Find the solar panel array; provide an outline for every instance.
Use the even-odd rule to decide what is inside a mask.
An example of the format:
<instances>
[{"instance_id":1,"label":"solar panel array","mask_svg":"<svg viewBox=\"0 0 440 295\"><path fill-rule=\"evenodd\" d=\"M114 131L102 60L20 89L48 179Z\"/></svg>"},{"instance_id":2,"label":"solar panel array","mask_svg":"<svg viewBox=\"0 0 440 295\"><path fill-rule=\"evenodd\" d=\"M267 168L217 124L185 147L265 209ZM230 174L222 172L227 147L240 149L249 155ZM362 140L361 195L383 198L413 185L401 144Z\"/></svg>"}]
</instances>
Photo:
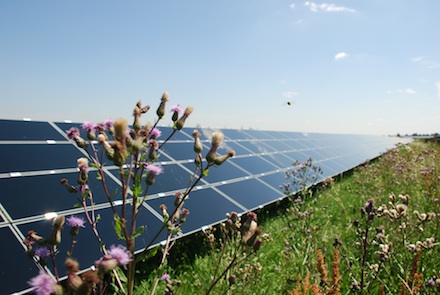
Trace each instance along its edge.
<instances>
[{"instance_id":1,"label":"solar panel array","mask_svg":"<svg viewBox=\"0 0 440 295\"><path fill-rule=\"evenodd\" d=\"M318 181L337 175L381 154L403 140L396 137L328 134L224 129L225 141L218 151L221 155L232 149L237 155L219 167L210 169L208 176L201 181L184 204L191 213L182 228L184 235L200 230L204 226L215 224L223 220L227 212L244 213L277 201L284 197L280 185L285 181L284 172L296 160L305 161L311 156L314 164L322 168L323 172ZM39 269L26 255L23 240L30 229L44 236L50 232L52 221L46 219L45 214L51 212L67 216L83 216L82 208L75 208L76 199L60 184L60 179L66 178L74 182L78 173L76 159L85 156L82 150L66 137L65 131L80 124L61 122L42 122L11 120L0 120L0 262L0 276L2 294L22 292L28 288L27 281L38 273ZM166 204L168 208L173 208L174 192L185 189L194 170L193 129L184 129L176 134L163 148L159 160L165 173L158 175L138 218L138 225L146 225L146 232L136 241L138 251L146 247L162 224L160 204ZM98 228L106 245L121 244L112 230L113 215L99 181L90 176L90 186L93 191L97 214L102 216ZM82 268L88 268L101 256L98 243L90 230L83 229L74 250ZM106 166L107 184L110 191L120 189L117 166ZM61 243L59 247L58 269L62 270L64 259L71 243ZM212 130L200 129L205 150L209 149ZM161 127L162 135L159 139L167 137L173 130L169 127ZM166 237L164 232L153 244L158 243ZM66 231L64 238L70 237Z\"/></svg>"}]
</instances>

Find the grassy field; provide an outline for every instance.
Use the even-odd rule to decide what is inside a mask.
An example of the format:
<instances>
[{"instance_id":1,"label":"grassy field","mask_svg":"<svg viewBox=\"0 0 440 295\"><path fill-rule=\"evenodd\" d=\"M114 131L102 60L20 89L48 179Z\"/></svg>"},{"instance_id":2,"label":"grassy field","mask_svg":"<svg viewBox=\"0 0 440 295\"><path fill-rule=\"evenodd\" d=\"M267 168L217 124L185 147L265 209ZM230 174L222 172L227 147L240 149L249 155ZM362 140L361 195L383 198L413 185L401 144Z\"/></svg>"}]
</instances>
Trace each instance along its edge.
<instances>
[{"instance_id":1,"label":"grassy field","mask_svg":"<svg viewBox=\"0 0 440 295\"><path fill-rule=\"evenodd\" d=\"M163 294L166 287L173 294L206 294L211 285L210 294L438 294L440 290L440 254L438 245L440 204L440 145L416 141L408 146L400 146L384 155L379 159L360 167L340 179L326 181L323 186L312 190L307 189L279 204L257 213L259 230L255 234L262 243L258 251L256 246L244 237L245 232L239 226L226 223L203 234L198 234L178 242L169 255L167 263L159 269L151 269L154 259L150 259L138 274L137 294L150 294L157 278L169 273L158 281L156 294ZM280 178L280 185L287 180ZM243 216L241 227L245 224Z\"/></svg>"}]
</instances>

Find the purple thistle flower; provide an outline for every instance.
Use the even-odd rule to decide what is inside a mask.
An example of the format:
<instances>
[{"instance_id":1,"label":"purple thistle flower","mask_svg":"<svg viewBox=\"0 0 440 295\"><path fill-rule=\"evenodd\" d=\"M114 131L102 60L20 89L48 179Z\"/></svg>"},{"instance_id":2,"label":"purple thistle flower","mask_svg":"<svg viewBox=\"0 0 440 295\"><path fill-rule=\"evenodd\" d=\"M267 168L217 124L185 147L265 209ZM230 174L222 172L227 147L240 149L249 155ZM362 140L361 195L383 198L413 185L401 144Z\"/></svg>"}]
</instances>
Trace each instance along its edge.
<instances>
[{"instance_id":1,"label":"purple thistle flower","mask_svg":"<svg viewBox=\"0 0 440 295\"><path fill-rule=\"evenodd\" d=\"M40 247L42 248L37 248L35 251L35 255L41 258L45 258L49 256L50 252L48 248L46 247Z\"/></svg>"},{"instance_id":2,"label":"purple thistle flower","mask_svg":"<svg viewBox=\"0 0 440 295\"><path fill-rule=\"evenodd\" d=\"M108 129L113 127L114 120L112 119L108 119L103 122L103 123Z\"/></svg>"},{"instance_id":3,"label":"purple thistle flower","mask_svg":"<svg viewBox=\"0 0 440 295\"><path fill-rule=\"evenodd\" d=\"M95 131L96 125L94 122L90 121L85 121L82 125L83 130L88 132L92 132Z\"/></svg>"},{"instance_id":4,"label":"purple thistle flower","mask_svg":"<svg viewBox=\"0 0 440 295\"><path fill-rule=\"evenodd\" d=\"M158 165L150 164L147 167L148 172L149 170L149 174L154 174L152 175L156 176L163 172L163 167Z\"/></svg>"},{"instance_id":5,"label":"purple thistle flower","mask_svg":"<svg viewBox=\"0 0 440 295\"><path fill-rule=\"evenodd\" d=\"M183 108L179 105L173 105L171 108L171 112L173 112L181 114L183 113Z\"/></svg>"},{"instance_id":6,"label":"purple thistle flower","mask_svg":"<svg viewBox=\"0 0 440 295\"><path fill-rule=\"evenodd\" d=\"M132 261L132 256L130 252L124 246L120 245L116 246L112 245L108 251L108 254L113 258L117 260L119 264L125 266L131 261Z\"/></svg>"},{"instance_id":7,"label":"purple thistle flower","mask_svg":"<svg viewBox=\"0 0 440 295\"><path fill-rule=\"evenodd\" d=\"M162 280L166 281L170 279L170 275L166 273L164 273L161 277Z\"/></svg>"},{"instance_id":8,"label":"purple thistle flower","mask_svg":"<svg viewBox=\"0 0 440 295\"><path fill-rule=\"evenodd\" d=\"M66 223L71 227L83 227L84 229L85 220L83 218L74 216L72 215L66 219Z\"/></svg>"},{"instance_id":9,"label":"purple thistle flower","mask_svg":"<svg viewBox=\"0 0 440 295\"><path fill-rule=\"evenodd\" d=\"M28 283L30 286L34 288L33 292L37 295L49 295L55 292L56 291L56 287L57 285L55 280L48 274L43 271L40 271L39 275L31 279Z\"/></svg>"},{"instance_id":10,"label":"purple thistle flower","mask_svg":"<svg viewBox=\"0 0 440 295\"><path fill-rule=\"evenodd\" d=\"M99 133L100 133L104 132L107 128L107 126L103 123L100 123L96 124L96 125L94 129Z\"/></svg>"},{"instance_id":11,"label":"purple thistle flower","mask_svg":"<svg viewBox=\"0 0 440 295\"><path fill-rule=\"evenodd\" d=\"M70 129L66 131L66 133L69 139L74 139L79 137L80 135L79 129L75 127L74 127L70 128Z\"/></svg>"},{"instance_id":12,"label":"purple thistle flower","mask_svg":"<svg viewBox=\"0 0 440 295\"><path fill-rule=\"evenodd\" d=\"M159 129L155 128L153 129L152 129L150 133L151 137L156 139L157 138L161 136L161 131Z\"/></svg>"}]
</instances>

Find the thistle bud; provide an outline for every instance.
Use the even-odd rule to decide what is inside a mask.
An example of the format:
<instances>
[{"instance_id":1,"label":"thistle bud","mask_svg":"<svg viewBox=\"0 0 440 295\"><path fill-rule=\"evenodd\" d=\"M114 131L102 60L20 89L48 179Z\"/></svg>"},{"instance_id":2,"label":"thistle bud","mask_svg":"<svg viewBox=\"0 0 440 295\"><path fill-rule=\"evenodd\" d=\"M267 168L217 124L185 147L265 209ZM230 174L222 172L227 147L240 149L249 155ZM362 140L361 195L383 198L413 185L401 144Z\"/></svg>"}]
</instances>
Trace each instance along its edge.
<instances>
[{"instance_id":1,"label":"thistle bud","mask_svg":"<svg viewBox=\"0 0 440 295\"><path fill-rule=\"evenodd\" d=\"M108 255L104 255L102 258L95 262L95 266L97 267L100 272L107 273L113 270L117 267L119 263L117 259L113 258L112 256L107 254Z\"/></svg>"},{"instance_id":2,"label":"thistle bud","mask_svg":"<svg viewBox=\"0 0 440 295\"><path fill-rule=\"evenodd\" d=\"M231 275L228 279L229 285L232 285L236 283L236 275Z\"/></svg>"},{"instance_id":3,"label":"thistle bud","mask_svg":"<svg viewBox=\"0 0 440 295\"><path fill-rule=\"evenodd\" d=\"M127 135L128 124L126 120L122 118L121 118L117 120L116 120L113 125L116 140L121 141L119 142L124 142Z\"/></svg>"},{"instance_id":4,"label":"thistle bud","mask_svg":"<svg viewBox=\"0 0 440 295\"><path fill-rule=\"evenodd\" d=\"M83 281L81 277L74 273L69 273L67 276L67 285L69 289L75 291L79 289L83 283Z\"/></svg>"},{"instance_id":5,"label":"thistle bud","mask_svg":"<svg viewBox=\"0 0 440 295\"><path fill-rule=\"evenodd\" d=\"M189 216L190 212L188 209L185 208L181 210L181 212L180 223L184 223L186 221L187 217L188 214Z\"/></svg>"},{"instance_id":6,"label":"thistle bud","mask_svg":"<svg viewBox=\"0 0 440 295\"><path fill-rule=\"evenodd\" d=\"M113 162L115 165L120 167L124 165L128 156L128 153L125 145L118 141L116 141L112 143L111 147L114 151L113 158Z\"/></svg>"},{"instance_id":7,"label":"thistle bud","mask_svg":"<svg viewBox=\"0 0 440 295\"><path fill-rule=\"evenodd\" d=\"M49 236L47 237L46 242L49 245L57 245L61 243L61 233L62 225L63 227L65 221L65 217L61 215L56 217L55 217L53 221L53 227L51 232Z\"/></svg>"},{"instance_id":8,"label":"thistle bud","mask_svg":"<svg viewBox=\"0 0 440 295\"><path fill-rule=\"evenodd\" d=\"M226 154L215 158L214 163L214 164L219 165L223 164L228 158L236 156L235 155L235 151L230 151Z\"/></svg>"},{"instance_id":9,"label":"thistle bud","mask_svg":"<svg viewBox=\"0 0 440 295\"><path fill-rule=\"evenodd\" d=\"M69 193L75 193L77 192L77 188L76 190L75 186L69 184L67 179L66 178L62 178L60 181L61 184L65 186L65 187Z\"/></svg>"},{"instance_id":10,"label":"thistle bud","mask_svg":"<svg viewBox=\"0 0 440 295\"><path fill-rule=\"evenodd\" d=\"M218 147L220 146L222 142L224 137L223 133L219 132L214 132L212 136L211 143L211 148L210 150L205 157L208 162L208 163L212 163L215 161Z\"/></svg>"},{"instance_id":11,"label":"thistle bud","mask_svg":"<svg viewBox=\"0 0 440 295\"><path fill-rule=\"evenodd\" d=\"M164 92L161 99L161 102L156 112L156 113L160 120L164 115L165 113L165 107L166 103L168 100L168 93L166 92Z\"/></svg>"},{"instance_id":12,"label":"thistle bud","mask_svg":"<svg viewBox=\"0 0 440 295\"><path fill-rule=\"evenodd\" d=\"M194 138L194 152L197 154L201 153L203 149L203 147L201 143L200 138L201 135L199 131L195 130L194 130L192 134L192 135Z\"/></svg>"},{"instance_id":13,"label":"thistle bud","mask_svg":"<svg viewBox=\"0 0 440 295\"><path fill-rule=\"evenodd\" d=\"M181 118L176 121L173 129L180 130L182 129L184 125L186 120L193 111L193 107L190 107L190 106L186 108L184 113Z\"/></svg>"}]
</instances>

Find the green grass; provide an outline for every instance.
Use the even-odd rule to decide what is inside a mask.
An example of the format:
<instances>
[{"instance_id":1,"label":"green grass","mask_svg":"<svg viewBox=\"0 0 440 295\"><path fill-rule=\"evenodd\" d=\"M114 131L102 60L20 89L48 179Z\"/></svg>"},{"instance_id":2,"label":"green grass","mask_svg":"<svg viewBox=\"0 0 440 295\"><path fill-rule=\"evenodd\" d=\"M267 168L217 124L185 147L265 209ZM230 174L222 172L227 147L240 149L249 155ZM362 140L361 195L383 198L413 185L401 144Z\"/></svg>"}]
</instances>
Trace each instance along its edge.
<instances>
[{"instance_id":1,"label":"green grass","mask_svg":"<svg viewBox=\"0 0 440 295\"><path fill-rule=\"evenodd\" d=\"M356 289L359 294L391 294L437 294L440 288L440 279L437 286L429 286L439 278L440 265L438 241L426 240L432 237L437 238L440 232L440 204L438 200L440 189L440 145L431 143L415 142L408 146L400 146L384 155L379 159L355 169L353 173L333 182L324 189L318 188L301 205L283 202L257 213L259 217L259 226L263 233L263 244L260 250L227 272L226 276L217 283L210 294L287 294L289 290L293 292L298 282L304 283L309 272L310 282L319 285L322 279L317 268L317 249L321 250L325 258L328 274L326 287L321 285L322 294L329 294L333 282L332 265L335 246L339 249L339 257L337 261L340 292L333 290L335 294L347 294ZM204 294L211 281L220 256L224 257L219 269L225 268L236 248L230 243L222 254L219 247L210 248L199 233L186 241L180 241L171 251L168 263L161 268L140 272L137 294L149 294L155 278L163 273L169 273L172 279L181 281L180 288L173 287L177 294ZM374 200L374 217L368 219L368 212L362 216L361 209L365 207L368 200ZM160 281L156 294L163 294L166 282ZM229 288L228 277L233 274L237 277L236 283ZM393 218L395 206L401 214ZM424 219L424 213L436 213ZM408 201L399 195L408 196ZM280 178L280 185L286 180Z\"/></svg>"}]
</instances>

